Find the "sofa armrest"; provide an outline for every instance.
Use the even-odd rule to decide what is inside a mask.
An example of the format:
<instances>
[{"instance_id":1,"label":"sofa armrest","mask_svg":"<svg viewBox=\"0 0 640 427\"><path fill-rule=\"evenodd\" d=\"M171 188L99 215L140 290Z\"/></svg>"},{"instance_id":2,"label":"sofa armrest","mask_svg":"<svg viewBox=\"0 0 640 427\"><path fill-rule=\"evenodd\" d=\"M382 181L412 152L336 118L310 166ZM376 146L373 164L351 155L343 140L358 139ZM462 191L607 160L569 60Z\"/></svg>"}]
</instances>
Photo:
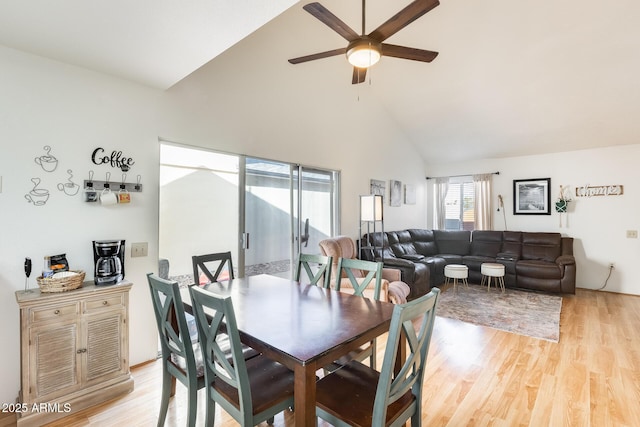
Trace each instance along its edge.
<instances>
[{"instance_id":1,"label":"sofa armrest","mask_svg":"<svg viewBox=\"0 0 640 427\"><path fill-rule=\"evenodd\" d=\"M382 278L387 280L390 282L400 281L401 279L401 271L397 269L393 268L383 268L382 273Z\"/></svg>"},{"instance_id":2,"label":"sofa armrest","mask_svg":"<svg viewBox=\"0 0 640 427\"><path fill-rule=\"evenodd\" d=\"M420 254L405 254L403 255L402 255L398 258L404 259L415 262L420 261L425 258L425 256Z\"/></svg>"},{"instance_id":3,"label":"sofa armrest","mask_svg":"<svg viewBox=\"0 0 640 427\"><path fill-rule=\"evenodd\" d=\"M397 258L384 258L383 262L385 267L389 267L394 268L394 267L403 268L415 268L414 262L408 260Z\"/></svg>"},{"instance_id":4,"label":"sofa armrest","mask_svg":"<svg viewBox=\"0 0 640 427\"><path fill-rule=\"evenodd\" d=\"M509 261L513 262L518 261L519 257L518 255L511 253L498 253L496 256L496 260L499 261Z\"/></svg>"},{"instance_id":5,"label":"sofa armrest","mask_svg":"<svg viewBox=\"0 0 640 427\"><path fill-rule=\"evenodd\" d=\"M556 260L556 264L561 265L559 266L574 265L575 263L575 257L570 255L560 255Z\"/></svg>"}]
</instances>

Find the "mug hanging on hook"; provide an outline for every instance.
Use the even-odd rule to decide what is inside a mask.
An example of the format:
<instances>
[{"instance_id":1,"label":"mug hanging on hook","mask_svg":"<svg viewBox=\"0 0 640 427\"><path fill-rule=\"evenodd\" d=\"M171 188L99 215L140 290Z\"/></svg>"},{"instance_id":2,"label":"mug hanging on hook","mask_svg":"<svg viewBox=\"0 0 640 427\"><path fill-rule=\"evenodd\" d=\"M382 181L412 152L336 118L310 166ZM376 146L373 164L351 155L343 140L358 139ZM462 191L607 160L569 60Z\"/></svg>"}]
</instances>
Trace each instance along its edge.
<instances>
[{"instance_id":1,"label":"mug hanging on hook","mask_svg":"<svg viewBox=\"0 0 640 427\"><path fill-rule=\"evenodd\" d=\"M126 188L126 174L123 173L119 191L117 195L118 199L118 203L130 203L131 199L130 194Z\"/></svg>"},{"instance_id":2,"label":"mug hanging on hook","mask_svg":"<svg viewBox=\"0 0 640 427\"><path fill-rule=\"evenodd\" d=\"M94 173L91 169L89 172L89 180L85 181L84 198L84 202L98 202L98 194L95 190L93 180Z\"/></svg>"}]
</instances>

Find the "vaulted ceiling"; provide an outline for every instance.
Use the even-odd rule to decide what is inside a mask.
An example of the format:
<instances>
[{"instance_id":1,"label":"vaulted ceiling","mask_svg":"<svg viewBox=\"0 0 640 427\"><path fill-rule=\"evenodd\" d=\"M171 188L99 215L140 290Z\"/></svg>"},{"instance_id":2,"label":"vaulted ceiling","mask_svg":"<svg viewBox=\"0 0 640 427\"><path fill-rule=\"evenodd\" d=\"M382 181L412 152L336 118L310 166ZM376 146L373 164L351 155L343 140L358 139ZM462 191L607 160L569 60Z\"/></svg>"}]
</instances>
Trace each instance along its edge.
<instances>
[{"instance_id":1,"label":"vaulted ceiling","mask_svg":"<svg viewBox=\"0 0 640 427\"><path fill-rule=\"evenodd\" d=\"M385 57L372 68L364 85L351 86L351 69L343 55L297 65L288 64L286 59L347 46L346 41L301 8L306 3L289 0L194 0L187 2L161 0L133 2L125 0L86 0L30 1L11 0L0 3L0 44L117 76L162 89L170 87L210 61L225 61L224 51L260 58L253 66L253 73L270 73L270 83L285 90L294 75L327 94L343 95L347 90L355 97L375 99L428 161L452 162L470 159L504 157L638 143L640 100L640 1L622 0L605 3L594 0L485 0L442 0L440 5L390 38L387 42L440 52L431 64ZM410 0L368 0L367 5L367 33L409 4ZM321 0L323 5L360 33L360 0ZM239 42L251 33L265 36L250 43Z\"/></svg>"}]
</instances>

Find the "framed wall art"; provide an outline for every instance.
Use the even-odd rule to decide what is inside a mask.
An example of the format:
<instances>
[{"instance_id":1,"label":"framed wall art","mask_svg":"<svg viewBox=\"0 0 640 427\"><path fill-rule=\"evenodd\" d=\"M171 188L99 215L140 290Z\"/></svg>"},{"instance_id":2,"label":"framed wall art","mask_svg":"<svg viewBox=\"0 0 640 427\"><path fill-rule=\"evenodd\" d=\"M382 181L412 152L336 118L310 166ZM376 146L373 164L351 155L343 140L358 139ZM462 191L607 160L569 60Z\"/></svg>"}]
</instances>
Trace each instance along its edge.
<instances>
[{"instance_id":1,"label":"framed wall art","mask_svg":"<svg viewBox=\"0 0 640 427\"><path fill-rule=\"evenodd\" d=\"M514 215L551 215L550 204L550 178L540 178L538 179L525 179L513 181L513 195L514 205L513 207Z\"/></svg>"},{"instance_id":2,"label":"framed wall art","mask_svg":"<svg viewBox=\"0 0 640 427\"><path fill-rule=\"evenodd\" d=\"M370 194L373 195L380 195L384 197L386 189L386 185L385 181L381 180L370 179Z\"/></svg>"},{"instance_id":3,"label":"framed wall art","mask_svg":"<svg viewBox=\"0 0 640 427\"><path fill-rule=\"evenodd\" d=\"M390 206L397 207L401 206L402 202L402 182L395 180L390 180Z\"/></svg>"}]
</instances>

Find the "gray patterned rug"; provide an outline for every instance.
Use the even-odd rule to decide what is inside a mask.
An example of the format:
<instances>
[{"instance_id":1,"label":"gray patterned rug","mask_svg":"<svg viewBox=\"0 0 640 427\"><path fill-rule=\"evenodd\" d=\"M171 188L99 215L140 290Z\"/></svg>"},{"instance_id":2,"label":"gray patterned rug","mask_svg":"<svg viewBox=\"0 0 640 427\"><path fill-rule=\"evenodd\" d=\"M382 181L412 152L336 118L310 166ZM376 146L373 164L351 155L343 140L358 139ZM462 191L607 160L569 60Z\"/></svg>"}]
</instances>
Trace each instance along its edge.
<instances>
[{"instance_id":1,"label":"gray patterned rug","mask_svg":"<svg viewBox=\"0 0 640 427\"><path fill-rule=\"evenodd\" d=\"M450 287L442 292L436 312L438 316L450 318L477 325L485 326L509 332L554 342L559 342L559 334L560 314L562 306L562 297L540 293L517 290L507 288L503 293L493 287L489 293L486 287L470 284L468 288L457 286L457 293Z\"/></svg>"}]
</instances>

